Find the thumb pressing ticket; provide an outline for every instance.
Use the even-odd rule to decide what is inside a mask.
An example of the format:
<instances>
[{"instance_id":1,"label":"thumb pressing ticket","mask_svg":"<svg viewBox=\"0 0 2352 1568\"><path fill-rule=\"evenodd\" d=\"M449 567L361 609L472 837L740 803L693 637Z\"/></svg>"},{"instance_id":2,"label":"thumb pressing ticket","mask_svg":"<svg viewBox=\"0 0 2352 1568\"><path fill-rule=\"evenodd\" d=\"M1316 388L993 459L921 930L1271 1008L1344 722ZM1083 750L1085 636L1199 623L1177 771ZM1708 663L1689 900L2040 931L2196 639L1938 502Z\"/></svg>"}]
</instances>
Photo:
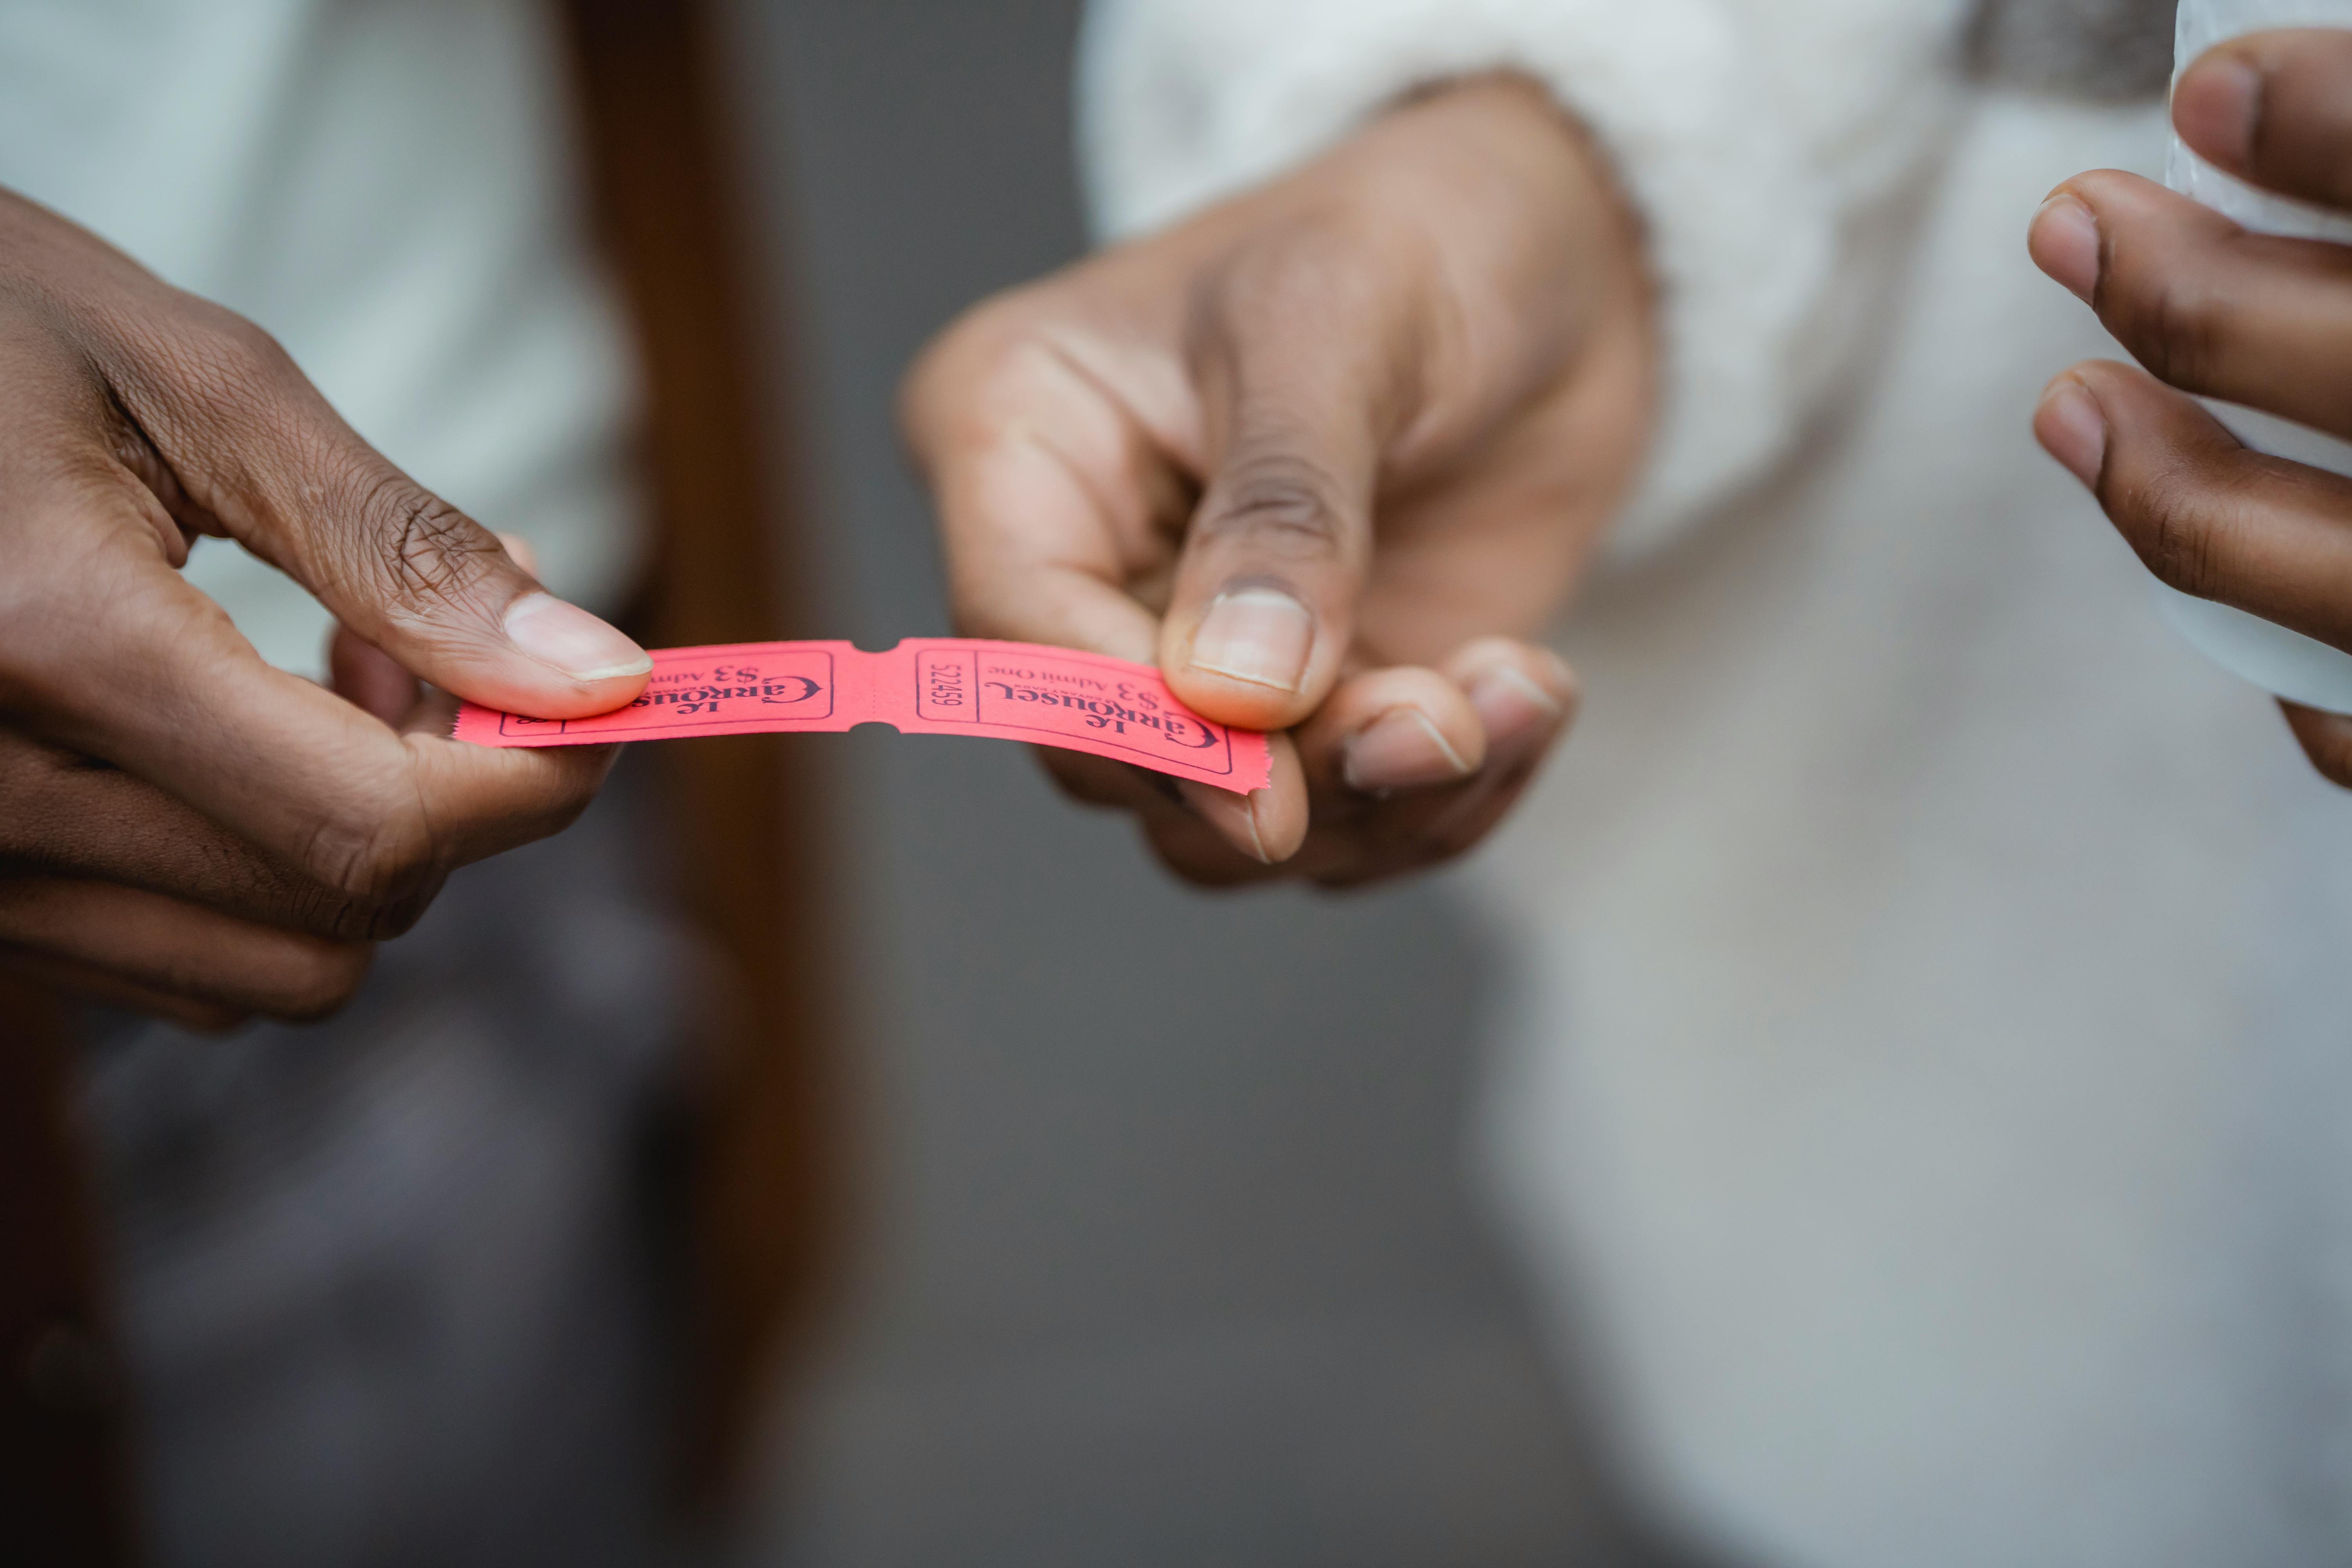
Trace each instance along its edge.
<instances>
[{"instance_id":1,"label":"thumb pressing ticket","mask_svg":"<svg viewBox=\"0 0 2352 1568\"><path fill-rule=\"evenodd\" d=\"M467 703L456 720L456 739L491 747L536 747L761 732L838 732L866 722L884 722L905 733L967 735L1022 741L1106 757L1242 794L1265 786L1271 770L1265 735L1225 727L1197 716L1172 696L1157 669L1066 648L971 639L909 639L885 652L866 652L845 641L767 642L659 650L646 690L629 706L590 718L553 721L527 718Z\"/></svg>"}]
</instances>

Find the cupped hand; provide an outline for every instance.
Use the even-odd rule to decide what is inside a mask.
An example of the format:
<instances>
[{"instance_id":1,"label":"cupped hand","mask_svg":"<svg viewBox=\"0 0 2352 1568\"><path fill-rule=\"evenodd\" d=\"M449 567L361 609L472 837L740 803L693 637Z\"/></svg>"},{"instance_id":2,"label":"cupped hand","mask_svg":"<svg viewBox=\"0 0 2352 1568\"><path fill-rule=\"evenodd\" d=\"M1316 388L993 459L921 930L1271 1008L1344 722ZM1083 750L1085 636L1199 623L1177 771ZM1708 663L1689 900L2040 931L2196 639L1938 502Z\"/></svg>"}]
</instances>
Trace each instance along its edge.
<instances>
[{"instance_id":1,"label":"cupped hand","mask_svg":"<svg viewBox=\"0 0 2352 1568\"><path fill-rule=\"evenodd\" d=\"M2253 233L2204 206L2130 174L2101 170L2062 184L2034 219L2029 247L2042 268L2086 300L2146 371L2103 361L2075 365L2050 384L2034 419L2040 441L2094 490L2112 521L2157 576L2183 592L2221 601L2352 652L2352 479L2248 448L2188 394L2219 397L2352 440L2352 247ZM2179 78L2171 111L2184 142L2210 163L2244 182L2326 208L2352 213L2352 31L2303 28L2252 34L2210 49ZM2352 788L2352 719L2284 703L2291 726L2315 766L2336 783Z\"/></svg>"},{"instance_id":2,"label":"cupped hand","mask_svg":"<svg viewBox=\"0 0 2352 1568\"><path fill-rule=\"evenodd\" d=\"M1073 646L1159 665L1182 700L1220 722L1276 731L1272 784L1246 797L1057 752L1045 763L1080 798L1131 809L1173 868L1207 884L1295 874L1336 886L1404 871L1461 851L1501 818L1571 719L1578 693L1568 668L1528 638L1553 613L1636 471L1654 419L1654 316L1636 231L1593 145L1536 84L1507 76L1467 80L1400 105L1288 177L981 306L941 337L908 378L903 422L940 506L955 616L966 634Z\"/></svg>"},{"instance_id":3,"label":"cupped hand","mask_svg":"<svg viewBox=\"0 0 2352 1568\"><path fill-rule=\"evenodd\" d=\"M0 193L0 963L79 993L205 1026L256 1013L300 1018L331 1010L358 984L372 942L413 923L452 868L557 830L584 808L612 761L611 750L491 751L447 739L456 696L549 718L619 707L642 690L651 662L635 644L590 614L550 596L482 528L409 479L346 426L277 345L251 322L172 288L55 214ZM346 627L335 661L344 695L270 668L179 570L197 535L233 539L309 589Z\"/></svg>"}]
</instances>

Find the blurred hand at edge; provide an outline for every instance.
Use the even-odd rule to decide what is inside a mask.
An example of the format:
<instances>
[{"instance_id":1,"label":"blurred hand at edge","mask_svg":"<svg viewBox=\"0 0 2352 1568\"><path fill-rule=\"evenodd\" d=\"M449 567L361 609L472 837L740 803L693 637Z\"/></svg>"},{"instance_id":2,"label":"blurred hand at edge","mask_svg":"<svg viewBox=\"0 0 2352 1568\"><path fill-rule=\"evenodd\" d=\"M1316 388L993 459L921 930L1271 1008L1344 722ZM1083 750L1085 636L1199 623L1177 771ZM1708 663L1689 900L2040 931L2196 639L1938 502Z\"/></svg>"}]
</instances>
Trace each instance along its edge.
<instances>
[{"instance_id":1,"label":"blurred hand at edge","mask_svg":"<svg viewBox=\"0 0 2352 1568\"><path fill-rule=\"evenodd\" d=\"M1638 231L1592 142L1536 83L1498 76L1467 79L1406 101L1288 176L977 307L930 346L903 389L903 426L939 505L955 619L964 634L1081 647L1159 666L1181 700L1222 723L1276 731L1272 783L1244 796L1061 752L1040 757L1078 799L1135 812L1159 855L1181 876L1213 886L1290 876L1346 886L1423 867L1469 848L1506 814L1573 718L1577 686L1559 658L1528 640L1559 606L1636 474L1655 417L1656 330Z\"/></svg>"},{"instance_id":2,"label":"blurred hand at edge","mask_svg":"<svg viewBox=\"0 0 2352 1568\"><path fill-rule=\"evenodd\" d=\"M2033 422L2040 442L2094 491L2111 520L2158 577L2185 593L2221 601L2352 652L2352 479L2249 449L2189 395L2215 396L2352 440L2352 247L2253 233L2197 203L2129 174L2096 170L2061 184L2034 218L2028 241L2035 263L2085 300L2145 369L2090 361L2064 371L2046 389ZM2352 212L2352 31L2300 28L2251 34L2208 50L2179 79L2171 115L2186 144L2216 167L2253 185L2324 207ZM2352 719L2282 702L2292 730L2316 768L2336 784L2352 788Z\"/></svg>"}]
</instances>

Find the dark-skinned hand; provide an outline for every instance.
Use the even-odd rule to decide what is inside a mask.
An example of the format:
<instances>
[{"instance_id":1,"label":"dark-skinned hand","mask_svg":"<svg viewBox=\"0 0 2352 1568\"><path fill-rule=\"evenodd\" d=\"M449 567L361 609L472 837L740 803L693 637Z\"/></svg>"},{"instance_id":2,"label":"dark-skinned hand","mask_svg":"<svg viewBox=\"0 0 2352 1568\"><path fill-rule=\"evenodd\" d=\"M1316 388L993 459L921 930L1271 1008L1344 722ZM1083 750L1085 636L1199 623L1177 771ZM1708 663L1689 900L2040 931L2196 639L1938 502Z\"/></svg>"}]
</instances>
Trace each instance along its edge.
<instances>
[{"instance_id":1,"label":"dark-skinned hand","mask_svg":"<svg viewBox=\"0 0 2352 1568\"><path fill-rule=\"evenodd\" d=\"M349 429L268 335L238 316L173 289L55 213L0 192L0 965L70 991L205 1027L249 1016L316 1017L346 999L364 972L372 943L412 924L454 868L558 830L585 807L612 762L611 749L490 750L446 738L456 696L545 717L586 715L626 703L644 687L650 660L622 633L545 593L487 531L408 479ZM270 668L180 569L198 535L232 539L297 581L337 616L336 691Z\"/></svg>"},{"instance_id":2,"label":"dark-skinned hand","mask_svg":"<svg viewBox=\"0 0 2352 1568\"><path fill-rule=\"evenodd\" d=\"M2189 395L2220 397L2352 440L2352 247L2253 233L2197 203L2128 174L2099 170L2062 184L2034 219L2028 243L2039 266L2085 300L2145 370L2104 361L2075 365L2050 384L2034 420L2041 443L2093 489L2114 523L2158 578L2184 592L2225 603L2352 651L2352 479L2249 449ZM2298 28L2251 34L2213 47L2184 71L2173 93L2172 120L2187 144L2220 170L2265 190L2352 213L2352 31ZM2315 767L2334 783L2352 788L2352 719L2283 702L2288 722Z\"/></svg>"}]
</instances>

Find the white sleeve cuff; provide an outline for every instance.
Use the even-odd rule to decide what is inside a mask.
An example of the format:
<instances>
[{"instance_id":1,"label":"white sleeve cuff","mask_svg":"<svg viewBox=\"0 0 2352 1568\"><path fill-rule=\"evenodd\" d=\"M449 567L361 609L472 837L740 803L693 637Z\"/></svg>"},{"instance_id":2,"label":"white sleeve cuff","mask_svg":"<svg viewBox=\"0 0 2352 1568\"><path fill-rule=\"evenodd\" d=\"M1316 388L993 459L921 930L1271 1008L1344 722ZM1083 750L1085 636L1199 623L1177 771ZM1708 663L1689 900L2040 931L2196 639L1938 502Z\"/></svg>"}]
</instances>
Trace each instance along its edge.
<instances>
[{"instance_id":1,"label":"white sleeve cuff","mask_svg":"<svg viewBox=\"0 0 2352 1568\"><path fill-rule=\"evenodd\" d=\"M1080 107L1087 181L1100 229L1114 238L1150 228L1299 163L1415 87L1459 75L1511 68L1538 78L1596 134L1646 225L1651 265L1662 289L1665 394L1662 425L1638 497L1612 542L1637 550L1769 467L1789 446L1810 410L1821 365L1804 343L1836 269L1840 195L1806 143L1807 114L1789 112L1753 32L1778 9L1690 0L1097 0L1083 39ZM1801 11L1822 0L1780 0Z\"/></svg>"}]
</instances>

